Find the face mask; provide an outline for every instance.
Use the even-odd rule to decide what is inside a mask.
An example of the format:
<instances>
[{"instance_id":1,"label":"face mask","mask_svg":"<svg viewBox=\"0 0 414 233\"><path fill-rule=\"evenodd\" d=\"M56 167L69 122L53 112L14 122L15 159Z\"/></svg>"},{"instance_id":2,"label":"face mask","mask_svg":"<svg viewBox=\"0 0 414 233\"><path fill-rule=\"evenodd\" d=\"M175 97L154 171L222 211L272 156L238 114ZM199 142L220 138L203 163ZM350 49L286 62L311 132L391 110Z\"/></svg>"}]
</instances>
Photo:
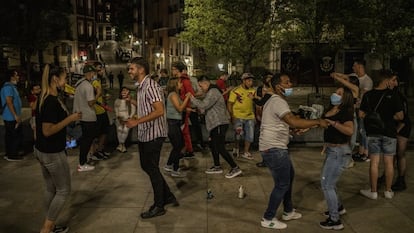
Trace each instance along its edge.
<instances>
[{"instance_id":1,"label":"face mask","mask_svg":"<svg viewBox=\"0 0 414 233\"><path fill-rule=\"evenodd\" d=\"M293 88L285 88L284 91L283 95L287 97L292 95L293 91Z\"/></svg>"},{"instance_id":2,"label":"face mask","mask_svg":"<svg viewBox=\"0 0 414 233\"><path fill-rule=\"evenodd\" d=\"M335 105L340 105L342 102L342 97L339 95L335 93L333 93L330 97L331 104L337 106Z\"/></svg>"}]
</instances>

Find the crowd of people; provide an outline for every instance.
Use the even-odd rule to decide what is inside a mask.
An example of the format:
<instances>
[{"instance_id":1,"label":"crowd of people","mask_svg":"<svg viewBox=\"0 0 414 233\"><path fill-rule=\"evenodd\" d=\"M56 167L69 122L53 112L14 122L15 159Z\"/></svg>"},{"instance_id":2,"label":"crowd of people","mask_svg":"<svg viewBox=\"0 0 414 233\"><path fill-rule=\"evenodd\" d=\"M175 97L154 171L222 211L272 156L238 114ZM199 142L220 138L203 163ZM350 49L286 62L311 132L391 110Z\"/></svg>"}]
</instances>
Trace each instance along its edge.
<instances>
[{"instance_id":1,"label":"crowd of people","mask_svg":"<svg viewBox=\"0 0 414 233\"><path fill-rule=\"evenodd\" d=\"M384 198L392 199L395 191L406 190L405 176L406 164L405 152L411 129L407 99L398 89L398 76L387 69L379 71L371 79L366 73L364 60L355 61L352 74L331 73L331 77L336 81L337 89L330 96L330 105L318 119L305 119L292 112L286 100L294 93L289 74L267 72L263 77L262 86L253 87L254 75L246 72L240 76L240 85L233 87L226 84L228 73L222 72L214 85L207 76L189 77L185 62L174 62L171 66L171 78L166 69L161 70L160 77L149 75L149 63L139 56L130 60L128 64L128 76L135 81L136 95L131 95L131 90L122 85L123 79L122 71L118 74L119 84L119 94L114 102L115 121L118 145L115 149L121 153L127 152L126 142L131 128L137 128L138 149L141 167L150 179L154 196L154 202L149 209L141 214L141 218L150 218L166 214L165 205L179 206L178 201L170 189L160 169L161 148L167 137L172 146L167 162L162 168L172 177L178 179L188 176L180 167L180 159L195 158L196 149L205 150L208 143L212 157L212 166L204 172L211 175L224 173L219 157L224 159L230 168L224 177L230 179L242 175L242 169L237 163L237 159L252 160L255 154L250 149L252 143L258 143L261 160L256 166L268 168L274 181L274 186L269 196L269 201L261 220L261 226L266 228L283 229L288 226L276 216L277 210L283 203L282 220L287 221L301 218L302 214L293 207L292 196L295 171L289 155L288 146L291 136L305 133L310 129L320 127L324 132L324 142L322 152L325 156L320 183L327 205L326 219L319 224L321 228L339 230L344 228L340 218L347 212L338 195L337 183L343 171L354 162L369 162L370 189L360 189L361 195L371 199L378 199L378 185L385 184ZM111 156L105 149L110 121L102 81L104 77L102 63L97 62L83 66L84 77L76 81L72 113L62 100L67 78L65 70L52 65L45 65L41 83L32 85L31 93L28 99L32 110L31 126L34 132L34 154L39 162L46 185L45 205L46 215L40 233L67 232L67 227L55 226L57 217L70 193L71 186L70 169L66 157L67 125L80 124L82 132L79 142L79 157L78 172L89 172L95 169L89 160L106 160ZM20 75L14 70L8 73L10 80L1 87L1 101L6 134L5 140L6 150L5 160L19 162L23 157L19 150L22 138L21 119L22 102L16 87ZM230 127L234 130L234 145L232 154L226 150L226 133ZM208 134L203 137L200 121L202 117ZM380 161L384 161L384 174L380 177L379 168ZM113 88L113 74L109 73L110 88ZM395 162L397 166L397 177L393 185ZM375 116L379 123L373 124Z\"/></svg>"}]
</instances>

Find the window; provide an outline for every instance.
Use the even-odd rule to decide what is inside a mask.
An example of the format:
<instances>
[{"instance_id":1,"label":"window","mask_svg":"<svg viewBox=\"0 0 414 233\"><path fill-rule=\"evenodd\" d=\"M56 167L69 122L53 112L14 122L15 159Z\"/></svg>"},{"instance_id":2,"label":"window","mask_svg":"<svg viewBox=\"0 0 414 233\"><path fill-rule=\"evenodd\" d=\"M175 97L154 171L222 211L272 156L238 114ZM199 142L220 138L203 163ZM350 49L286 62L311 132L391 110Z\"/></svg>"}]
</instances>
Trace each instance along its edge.
<instances>
[{"instance_id":1,"label":"window","mask_svg":"<svg viewBox=\"0 0 414 233\"><path fill-rule=\"evenodd\" d=\"M93 33L93 27L92 22L88 22L87 24L88 28L88 36L91 37L92 37Z\"/></svg>"},{"instance_id":2,"label":"window","mask_svg":"<svg viewBox=\"0 0 414 233\"><path fill-rule=\"evenodd\" d=\"M85 28L84 30L84 25L83 21L79 20L81 21L78 21L78 34L81 36L85 34L84 32Z\"/></svg>"},{"instance_id":3,"label":"window","mask_svg":"<svg viewBox=\"0 0 414 233\"><path fill-rule=\"evenodd\" d=\"M108 1L106 4L106 10L110 11L111 5Z\"/></svg>"},{"instance_id":4,"label":"window","mask_svg":"<svg viewBox=\"0 0 414 233\"><path fill-rule=\"evenodd\" d=\"M105 21L107 22L111 22L111 14L110 13L106 13L105 16Z\"/></svg>"},{"instance_id":5,"label":"window","mask_svg":"<svg viewBox=\"0 0 414 233\"><path fill-rule=\"evenodd\" d=\"M103 13L99 12L100 13L97 13L98 22L103 22Z\"/></svg>"}]
</instances>

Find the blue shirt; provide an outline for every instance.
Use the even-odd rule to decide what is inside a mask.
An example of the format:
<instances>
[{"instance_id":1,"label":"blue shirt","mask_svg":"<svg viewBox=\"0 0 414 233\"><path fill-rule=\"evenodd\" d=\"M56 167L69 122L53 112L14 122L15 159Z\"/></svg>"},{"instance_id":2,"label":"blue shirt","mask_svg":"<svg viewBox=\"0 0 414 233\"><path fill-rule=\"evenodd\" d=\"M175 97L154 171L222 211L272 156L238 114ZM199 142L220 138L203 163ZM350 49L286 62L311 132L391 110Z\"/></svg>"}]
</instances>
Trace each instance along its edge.
<instances>
[{"instance_id":1,"label":"blue shirt","mask_svg":"<svg viewBox=\"0 0 414 233\"><path fill-rule=\"evenodd\" d=\"M14 116L8 107L6 103L6 97L12 97L13 101L13 105L17 115L21 116L22 107L22 103L17 89L15 85L14 84L10 82L6 82L1 90L1 102L2 108L4 105L4 110L2 116L4 121L15 121L15 117Z\"/></svg>"}]
</instances>

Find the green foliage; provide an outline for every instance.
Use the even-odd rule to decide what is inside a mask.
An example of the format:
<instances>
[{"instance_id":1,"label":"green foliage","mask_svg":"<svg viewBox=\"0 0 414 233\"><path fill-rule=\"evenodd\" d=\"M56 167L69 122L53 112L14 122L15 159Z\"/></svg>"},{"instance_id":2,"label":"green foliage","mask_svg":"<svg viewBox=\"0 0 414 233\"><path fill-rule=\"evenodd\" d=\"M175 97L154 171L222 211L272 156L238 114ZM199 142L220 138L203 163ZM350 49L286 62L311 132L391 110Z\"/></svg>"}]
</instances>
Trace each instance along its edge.
<instances>
[{"instance_id":1,"label":"green foliage","mask_svg":"<svg viewBox=\"0 0 414 233\"><path fill-rule=\"evenodd\" d=\"M185 31L180 34L180 38L196 47L201 47L205 50L207 54L216 56L235 61L237 60L243 63L245 70L249 70L253 60L262 60L268 53L271 43L271 33L273 28L271 6L271 0L235 0L231 1L225 0L187 0L185 3Z\"/></svg>"}]
</instances>

